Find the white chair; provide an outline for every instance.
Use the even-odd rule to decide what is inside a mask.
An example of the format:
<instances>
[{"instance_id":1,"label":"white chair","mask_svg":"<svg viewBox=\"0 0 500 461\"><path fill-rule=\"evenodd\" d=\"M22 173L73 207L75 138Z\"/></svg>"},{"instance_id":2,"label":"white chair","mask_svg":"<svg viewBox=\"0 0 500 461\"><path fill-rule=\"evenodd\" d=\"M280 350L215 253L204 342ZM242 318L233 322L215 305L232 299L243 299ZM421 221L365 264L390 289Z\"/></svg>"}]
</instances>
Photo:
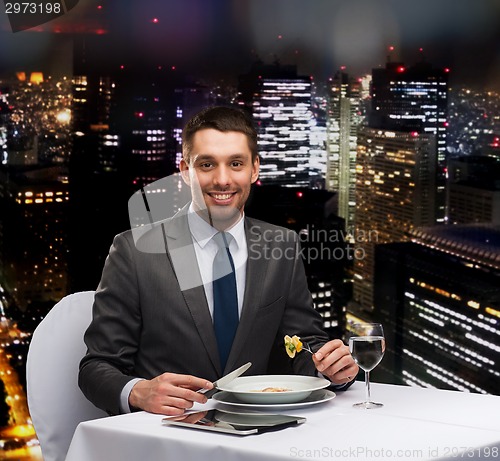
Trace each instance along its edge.
<instances>
[{"instance_id":1,"label":"white chair","mask_svg":"<svg viewBox=\"0 0 500 461\"><path fill-rule=\"evenodd\" d=\"M35 330L28 352L27 363L27 393L29 409L45 461L61 461L65 459L74 431L80 422L107 416L105 412L99 409L87 400L78 387L78 376L79 362L86 352L83 336L92 318L93 290L68 295L55 305Z\"/></svg>"}]
</instances>

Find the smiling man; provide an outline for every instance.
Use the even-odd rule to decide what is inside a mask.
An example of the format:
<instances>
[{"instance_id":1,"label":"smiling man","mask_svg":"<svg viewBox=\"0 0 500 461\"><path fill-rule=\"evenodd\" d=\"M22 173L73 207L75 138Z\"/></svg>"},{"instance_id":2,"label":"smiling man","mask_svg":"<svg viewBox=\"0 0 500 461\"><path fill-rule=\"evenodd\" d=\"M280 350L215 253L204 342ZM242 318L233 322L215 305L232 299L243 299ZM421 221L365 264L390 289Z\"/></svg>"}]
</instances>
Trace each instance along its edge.
<instances>
[{"instance_id":1,"label":"smiling man","mask_svg":"<svg viewBox=\"0 0 500 461\"><path fill-rule=\"evenodd\" d=\"M251 184L255 183L258 179L260 162L257 152L257 145L250 128L243 124L240 129L246 131L234 131L234 127L229 131L221 131L215 128L206 128L194 131L196 125L188 123L183 136L183 158L180 164L180 168L186 181L191 187L194 210L215 228L219 230L228 229L242 217L244 207L250 193ZM217 116L217 110L213 109L213 116Z\"/></svg>"},{"instance_id":2,"label":"smiling man","mask_svg":"<svg viewBox=\"0 0 500 461\"><path fill-rule=\"evenodd\" d=\"M167 415L180 415L195 402L205 403L206 397L195 390L212 388L211 382L249 361L253 363L247 374L321 374L331 380L336 389L347 388L359 371L346 346L339 340L329 341L321 326L323 321L314 308L301 259L298 236L292 231L246 217L244 209L252 185L258 178L260 165L257 149L257 135L248 116L240 109L225 107L206 108L190 120L183 131L183 157L180 167L182 177L191 190L191 202L174 216L154 226L136 242L130 230L115 237L95 297L93 319L85 335L88 351L80 365L79 384L85 395L97 406L113 414L139 409ZM284 335L297 335L315 351L314 355L298 354L293 360L287 356L283 341ZM146 251L161 246L163 251ZM185 283L187 276L196 283Z\"/></svg>"}]
</instances>

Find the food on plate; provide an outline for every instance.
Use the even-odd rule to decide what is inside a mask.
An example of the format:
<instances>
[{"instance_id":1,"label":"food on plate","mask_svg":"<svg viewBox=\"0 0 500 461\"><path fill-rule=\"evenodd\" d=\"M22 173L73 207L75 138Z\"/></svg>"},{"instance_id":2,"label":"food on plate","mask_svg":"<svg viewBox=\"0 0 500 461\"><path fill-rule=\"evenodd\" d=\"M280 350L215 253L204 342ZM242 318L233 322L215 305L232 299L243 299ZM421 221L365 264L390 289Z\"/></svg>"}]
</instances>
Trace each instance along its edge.
<instances>
[{"instance_id":1,"label":"food on plate","mask_svg":"<svg viewBox=\"0 0 500 461\"><path fill-rule=\"evenodd\" d=\"M300 341L300 337L299 337L295 335L291 337L289 335L285 335L284 339L285 347L287 353L289 357L294 358L296 353L300 352L302 350L303 346L302 342Z\"/></svg>"},{"instance_id":2,"label":"food on plate","mask_svg":"<svg viewBox=\"0 0 500 461\"><path fill-rule=\"evenodd\" d=\"M286 392L291 391L291 389L282 387L267 387L263 389L259 392Z\"/></svg>"}]
</instances>

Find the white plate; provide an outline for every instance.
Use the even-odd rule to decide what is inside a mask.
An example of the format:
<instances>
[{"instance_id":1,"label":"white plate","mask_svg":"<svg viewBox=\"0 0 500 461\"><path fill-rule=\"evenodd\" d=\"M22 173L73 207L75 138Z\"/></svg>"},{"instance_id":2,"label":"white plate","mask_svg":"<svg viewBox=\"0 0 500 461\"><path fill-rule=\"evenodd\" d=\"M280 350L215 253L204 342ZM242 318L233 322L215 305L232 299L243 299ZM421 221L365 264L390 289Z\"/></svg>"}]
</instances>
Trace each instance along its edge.
<instances>
[{"instance_id":1,"label":"white plate","mask_svg":"<svg viewBox=\"0 0 500 461\"><path fill-rule=\"evenodd\" d=\"M239 401L247 403L266 404L276 404L293 403L301 401L308 397L312 391L324 388L330 385L330 381L323 378L309 376L295 375L259 375L251 376L239 377L231 381L225 386L218 386L218 390L229 392L235 396ZM283 388L288 390L277 392L262 392L266 388Z\"/></svg>"},{"instance_id":2,"label":"white plate","mask_svg":"<svg viewBox=\"0 0 500 461\"><path fill-rule=\"evenodd\" d=\"M231 393L223 391L216 393L212 398L218 402L226 405L231 406L251 409L281 411L283 410L296 409L325 402L331 400L336 397L335 393L329 390L321 389L320 390L312 391L308 397L300 402L284 404L254 404L241 402Z\"/></svg>"}]
</instances>

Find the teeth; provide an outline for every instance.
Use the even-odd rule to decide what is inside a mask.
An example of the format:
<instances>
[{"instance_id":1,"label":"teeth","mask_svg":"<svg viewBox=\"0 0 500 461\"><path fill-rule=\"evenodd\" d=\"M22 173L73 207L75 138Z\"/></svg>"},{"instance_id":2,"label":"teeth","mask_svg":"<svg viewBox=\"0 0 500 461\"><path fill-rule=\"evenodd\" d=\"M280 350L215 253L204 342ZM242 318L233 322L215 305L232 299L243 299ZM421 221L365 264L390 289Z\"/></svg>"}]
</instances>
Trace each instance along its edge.
<instances>
[{"instance_id":1,"label":"teeth","mask_svg":"<svg viewBox=\"0 0 500 461\"><path fill-rule=\"evenodd\" d=\"M229 199L232 195L233 194L214 194L214 198L218 200L225 200Z\"/></svg>"}]
</instances>

